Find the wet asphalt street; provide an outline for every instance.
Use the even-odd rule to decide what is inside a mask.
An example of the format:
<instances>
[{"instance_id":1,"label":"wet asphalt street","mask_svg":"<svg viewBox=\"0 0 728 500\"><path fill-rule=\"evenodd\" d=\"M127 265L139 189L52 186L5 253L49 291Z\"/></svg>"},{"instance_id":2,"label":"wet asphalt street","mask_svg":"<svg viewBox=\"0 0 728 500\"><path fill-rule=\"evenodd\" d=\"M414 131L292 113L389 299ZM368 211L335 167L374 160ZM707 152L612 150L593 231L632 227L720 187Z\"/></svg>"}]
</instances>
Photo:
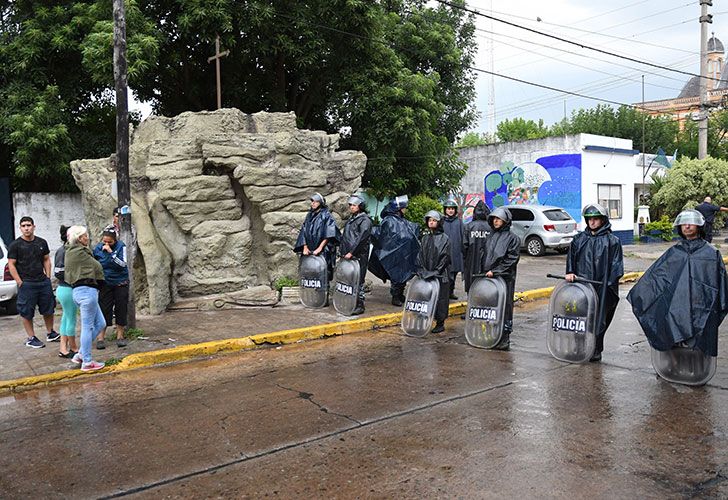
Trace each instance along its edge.
<instances>
[{"instance_id":1,"label":"wet asphalt street","mask_svg":"<svg viewBox=\"0 0 728 500\"><path fill-rule=\"evenodd\" d=\"M655 378L647 344L624 299L607 336L603 363L571 365L551 359L545 345L546 300L517 308L511 352L484 351L465 344L461 319L449 318L446 332L423 339L405 338L397 328L269 349L67 383L0 398L0 498L92 498L114 496L153 498L384 498L447 497L470 498L727 498L728 490L728 359L721 353L716 377L704 388L671 385Z\"/></svg>"}]
</instances>

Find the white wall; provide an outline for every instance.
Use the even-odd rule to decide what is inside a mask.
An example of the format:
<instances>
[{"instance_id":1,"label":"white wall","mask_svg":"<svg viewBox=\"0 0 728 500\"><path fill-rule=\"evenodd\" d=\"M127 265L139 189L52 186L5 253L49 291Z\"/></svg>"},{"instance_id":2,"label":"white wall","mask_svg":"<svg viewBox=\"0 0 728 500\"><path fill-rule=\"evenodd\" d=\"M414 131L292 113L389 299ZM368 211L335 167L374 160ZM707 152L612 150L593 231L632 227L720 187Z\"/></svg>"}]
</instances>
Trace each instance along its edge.
<instances>
[{"instance_id":1,"label":"white wall","mask_svg":"<svg viewBox=\"0 0 728 500\"><path fill-rule=\"evenodd\" d=\"M634 213L634 185L632 172L635 168L633 156L623 154L587 151L582 152L582 205L598 202L598 184L621 185L622 217L618 219L610 218L613 231L633 231Z\"/></svg>"},{"instance_id":2,"label":"white wall","mask_svg":"<svg viewBox=\"0 0 728 500\"><path fill-rule=\"evenodd\" d=\"M83 209L81 195L77 193L13 193L13 200L16 238L20 235L19 226L20 218L27 215L33 218L36 226L35 235L45 239L49 244L52 259L56 249L61 245L59 230L61 224L69 225L86 225Z\"/></svg>"}]
</instances>

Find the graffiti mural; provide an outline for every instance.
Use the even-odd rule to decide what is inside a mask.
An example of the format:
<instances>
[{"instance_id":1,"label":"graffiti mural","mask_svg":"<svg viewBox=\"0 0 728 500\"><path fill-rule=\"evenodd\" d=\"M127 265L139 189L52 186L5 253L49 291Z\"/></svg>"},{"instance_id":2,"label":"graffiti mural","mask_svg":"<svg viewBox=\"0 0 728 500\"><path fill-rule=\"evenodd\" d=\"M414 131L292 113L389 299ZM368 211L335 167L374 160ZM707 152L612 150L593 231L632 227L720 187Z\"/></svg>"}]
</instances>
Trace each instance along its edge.
<instances>
[{"instance_id":1,"label":"graffiti mural","mask_svg":"<svg viewBox=\"0 0 728 500\"><path fill-rule=\"evenodd\" d=\"M484 199L487 205L492 208L505 205L529 204L552 205L562 207L576 220L580 220L581 200L581 154L559 154L540 158L533 162L517 165L511 162L504 162L500 168L492 170L485 175L483 196L477 193L466 195L465 214L472 218L472 208L479 199ZM467 203L467 196L471 196L472 204Z\"/></svg>"},{"instance_id":2,"label":"graffiti mural","mask_svg":"<svg viewBox=\"0 0 728 500\"><path fill-rule=\"evenodd\" d=\"M485 196L480 193L467 193L469 194L462 195L463 201L461 205L462 209L462 217L463 223L468 223L472 221L473 217L473 213L475 205L481 200L485 201Z\"/></svg>"}]
</instances>

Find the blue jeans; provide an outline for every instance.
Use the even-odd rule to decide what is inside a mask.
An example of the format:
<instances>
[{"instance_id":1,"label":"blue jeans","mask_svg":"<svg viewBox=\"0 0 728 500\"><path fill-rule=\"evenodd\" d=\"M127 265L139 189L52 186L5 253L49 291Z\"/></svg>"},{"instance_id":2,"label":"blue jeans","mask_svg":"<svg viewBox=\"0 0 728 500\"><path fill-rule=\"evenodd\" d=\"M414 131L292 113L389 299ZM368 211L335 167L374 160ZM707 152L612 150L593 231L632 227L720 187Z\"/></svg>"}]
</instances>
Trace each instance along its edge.
<instances>
[{"instance_id":1,"label":"blue jeans","mask_svg":"<svg viewBox=\"0 0 728 500\"><path fill-rule=\"evenodd\" d=\"M93 341L98 335L102 331L106 328L106 323L98 301L99 292L96 288L85 286L81 286L73 289L73 300L80 310L81 322L80 351L84 363L90 363L92 360L91 350Z\"/></svg>"}]
</instances>

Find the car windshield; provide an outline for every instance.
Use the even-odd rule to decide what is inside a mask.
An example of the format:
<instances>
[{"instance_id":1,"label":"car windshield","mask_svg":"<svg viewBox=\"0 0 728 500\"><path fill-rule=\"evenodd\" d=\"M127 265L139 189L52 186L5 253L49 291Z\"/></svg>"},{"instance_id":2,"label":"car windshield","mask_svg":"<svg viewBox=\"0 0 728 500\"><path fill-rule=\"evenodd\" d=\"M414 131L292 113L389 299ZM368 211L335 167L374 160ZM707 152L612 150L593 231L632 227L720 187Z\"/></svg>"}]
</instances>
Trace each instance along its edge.
<instances>
[{"instance_id":1,"label":"car windshield","mask_svg":"<svg viewBox=\"0 0 728 500\"><path fill-rule=\"evenodd\" d=\"M548 219L552 221L566 221L571 220L571 216L565 211L561 209L555 209L551 210L547 210L543 212Z\"/></svg>"}]
</instances>

